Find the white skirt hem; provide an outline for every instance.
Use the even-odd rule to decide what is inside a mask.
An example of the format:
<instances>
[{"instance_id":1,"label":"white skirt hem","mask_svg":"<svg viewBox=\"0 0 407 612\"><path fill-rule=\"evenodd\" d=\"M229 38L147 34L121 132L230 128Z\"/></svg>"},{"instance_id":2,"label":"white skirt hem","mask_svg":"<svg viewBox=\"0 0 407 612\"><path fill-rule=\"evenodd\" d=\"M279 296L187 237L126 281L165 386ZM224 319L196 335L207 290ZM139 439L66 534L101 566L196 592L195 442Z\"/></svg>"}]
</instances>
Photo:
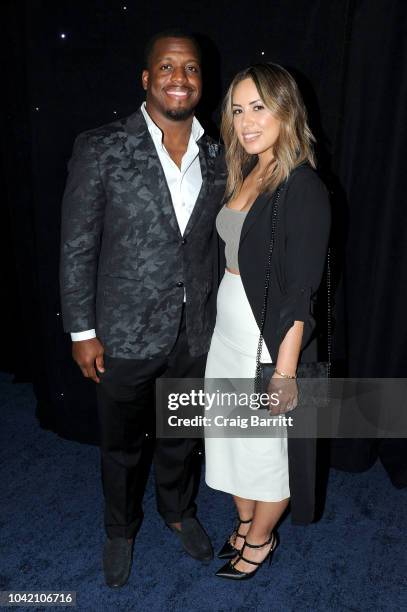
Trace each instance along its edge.
<instances>
[{"instance_id":1,"label":"white skirt hem","mask_svg":"<svg viewBox=\"0 0 407 612\"><path fill-rule=\"evenodd\" d=\"M270 496L270 492L264 492L258 493L252 490L243 491L240 487L238 492L221 483L210 482L208 478L205 478L206 485L215 490L222 491L228 494L253 501L268 502L274 502L276 503L290 498L290 492L288 489L285 493L281 493L276 499L276 494Z\"/></svg>"}]
</instances>

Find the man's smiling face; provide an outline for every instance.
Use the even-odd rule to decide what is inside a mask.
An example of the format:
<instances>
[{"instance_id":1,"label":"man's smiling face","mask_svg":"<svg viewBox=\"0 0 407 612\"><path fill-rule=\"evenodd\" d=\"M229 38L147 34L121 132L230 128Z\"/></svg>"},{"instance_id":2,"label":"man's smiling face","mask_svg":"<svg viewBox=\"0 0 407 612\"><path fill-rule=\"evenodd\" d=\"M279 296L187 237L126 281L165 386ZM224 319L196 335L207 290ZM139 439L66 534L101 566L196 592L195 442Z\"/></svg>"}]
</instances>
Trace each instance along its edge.
<instances>
[{"instance_id":1,"label":"man's smiling face","mask_svg":"<svg viewBox=\"0 0 407 612\"><path fill-rule=\"evenodd\" d=\"M153 120L156 115L177 121L184 120L192 115L201 97L202 89L201 70L199 54L193 42L186 38L175 38L167 37L156 41L150 55L148 68L142 72L142 81L143 87L146 91L146 107Z\"/></svg>"}]
</instances>

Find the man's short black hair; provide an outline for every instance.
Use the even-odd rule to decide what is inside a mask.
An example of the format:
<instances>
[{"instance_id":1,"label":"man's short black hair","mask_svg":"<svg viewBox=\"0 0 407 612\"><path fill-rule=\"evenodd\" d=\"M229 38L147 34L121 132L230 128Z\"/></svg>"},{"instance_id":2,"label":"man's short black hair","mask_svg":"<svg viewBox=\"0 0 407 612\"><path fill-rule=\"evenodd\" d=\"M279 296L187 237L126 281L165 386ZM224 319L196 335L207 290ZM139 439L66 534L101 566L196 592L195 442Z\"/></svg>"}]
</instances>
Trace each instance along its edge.
<instances>
[{"instance_id":1,"label":"man's short black hair","mask_svg":"<svg viewBox=\"0 0 407 612\"><path fill-rule=\"evenodd\" d=\"M144 54L144 58L145 68L148 69L151 56L155 43L159 40L166 38L178 38L190 40L196 48L198 54L198 58L201 63L201 57L202 55L200 46L198 41L196 37L191 33L185 30L178 28L171 28L157 33L150 38L145 47Z\"/></svg>"}]
</instances>

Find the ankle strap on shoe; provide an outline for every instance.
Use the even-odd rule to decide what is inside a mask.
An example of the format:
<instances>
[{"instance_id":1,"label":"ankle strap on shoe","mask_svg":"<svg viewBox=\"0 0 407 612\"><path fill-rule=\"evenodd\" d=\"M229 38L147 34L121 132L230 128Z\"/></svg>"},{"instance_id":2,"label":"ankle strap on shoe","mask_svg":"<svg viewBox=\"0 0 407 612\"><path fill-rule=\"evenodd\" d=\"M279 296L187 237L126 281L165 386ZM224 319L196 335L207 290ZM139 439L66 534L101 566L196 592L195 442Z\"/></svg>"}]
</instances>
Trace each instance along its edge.
<instances>
[{"instance_id":1,"label":"ankle strap on shoe","mask_svg":"<svg viewBox=\"0 0 407 612\"><path fill-rule=\"evenodd\" d=\"M247 524L251 522L252 522L253 518L246 520L242 520L239 515L237 518L237 524L235 529L234 532L236 535L236 537L241 537L239 538L245 539L246 537L246 535L241 534L239 531L240 525L243 524Z\"/></svg>"},{"instance_id":2,"label":"ankle strap on shoe","mask_svg":"<svg viewBox=\"0 0 407 612\"><path fill-rule=\"evenodd\" d=\"M245 540L245 543L242 549L242 552L245 546L246 546L253 549L259 549L271 543L274 539L274 534L272 533L267 541L261 544L257 545L251 544Z\"/></svg>"},{"instance_id":3,"label":"ankle strap on shoe","mask_svg":"<svg viewBox=\"0 0 407 612\"><path fill-rule=\"evenodd\" d=\"M273 550L274 541L275 537L273 533L271 533L270 538L264 543L259 545L255 545L248 543L245 539L245 542L241 550L238 551L238 557L235 562L232 562L232 565L234 565L240 560L244 561L255 566L260 566L265 561L257 562L253 561L243 556L243 552L245 547L246 546L253 549L259 549L269 544L273 541L272 550ZM269 557L270 551L267 556Z\"/></svg>"},{"instance_id":4,"label":"ankle strap on shoe","mask_svg":"<svg viewBox=\"0 0 407 612\"><path fill-rule=\"evenodd\" d=\"M243 524L247 524L251 522L252 522L253 518L252 516L252 518L247 520L242 520L238 515L237 519L239 522L239 523Z\"/></svg>"}]
</instances>

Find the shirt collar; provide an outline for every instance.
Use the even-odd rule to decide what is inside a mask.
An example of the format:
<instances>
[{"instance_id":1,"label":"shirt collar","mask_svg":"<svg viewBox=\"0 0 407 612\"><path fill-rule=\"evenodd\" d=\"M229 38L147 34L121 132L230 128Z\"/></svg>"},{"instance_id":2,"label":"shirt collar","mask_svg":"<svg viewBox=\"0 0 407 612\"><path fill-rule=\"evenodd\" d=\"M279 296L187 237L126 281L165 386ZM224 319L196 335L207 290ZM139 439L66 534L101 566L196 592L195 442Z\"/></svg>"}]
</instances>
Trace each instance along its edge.
<instances>
[{"instance_id":1,"label":"shirt collar","mask_svg":"<svg viewBox=\"0 0 407 612\"><path fill-rule=\"evenodd\" d=\"M146 102L143 102L140 109L146 122L149 131L153 139L158 139L159 137L161 144L162 142L163 135L162 131L151 118L146 109ZM195 142L196 142L201 138L204 133L204 129L198 120L194 115L193 119L191 131L191 135Z\"/></svg>"}]
</instances>

